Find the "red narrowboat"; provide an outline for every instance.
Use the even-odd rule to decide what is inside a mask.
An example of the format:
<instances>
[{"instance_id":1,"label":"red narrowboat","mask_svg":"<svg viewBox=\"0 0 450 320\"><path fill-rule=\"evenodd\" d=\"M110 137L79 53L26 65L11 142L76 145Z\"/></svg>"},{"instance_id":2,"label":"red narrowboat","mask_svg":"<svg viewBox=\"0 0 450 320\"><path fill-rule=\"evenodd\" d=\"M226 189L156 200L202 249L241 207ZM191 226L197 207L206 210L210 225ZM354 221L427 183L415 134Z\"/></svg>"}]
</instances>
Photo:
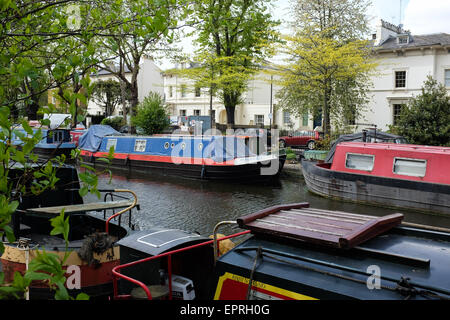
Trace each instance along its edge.
<instances>
[{"instance_id":1,"label":"red narrowboat","mask_svg":"<svg viewBox=\"0 0 450 320\"><path fill-rule=\"evenodd\" d=\"M405 144L345 142L337 145L333 159L331 163L319 163L303 160L302 165L303 173L307 187L312 192L327 197L364 203L447 214L450 213L450 147L425 146Z\"/></svg>"}]
</instances>

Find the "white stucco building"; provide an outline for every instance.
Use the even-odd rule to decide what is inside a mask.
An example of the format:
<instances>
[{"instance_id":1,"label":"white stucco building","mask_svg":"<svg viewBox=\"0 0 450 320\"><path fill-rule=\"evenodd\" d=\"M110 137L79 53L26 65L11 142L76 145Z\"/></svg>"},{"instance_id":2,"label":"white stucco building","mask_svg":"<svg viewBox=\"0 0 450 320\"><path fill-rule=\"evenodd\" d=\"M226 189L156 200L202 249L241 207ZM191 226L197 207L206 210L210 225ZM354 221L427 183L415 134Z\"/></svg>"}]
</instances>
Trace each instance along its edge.
<instances>
[{"instance_id":1,"label":"white stucco building","mask_svg":"<svg viewBox=\"0 0 450 320\"><path fill-rule=\"evenodd\" d=\"M235 123L239 125L251 125L264 124L264 126L276 125L280 129L286 129L301 130L311 128L312 122L308 118L300 119L291 116L287 113L281 110L277 110L277 101L275 95L278 89L268 73L261 71L248 84L248 89L243 95L243 104L236 106L235 117ZM196 88L193 80L177 76L172 72L169 71L164 73L164 90L167 104L170 109L171 115L176 116L189 116L193 115L210 116L210 97L208 88ZM223 124L227 123L226 111L224 105L218 97L213 97L212 110L212 114L216 123ZM176 68L194 67L191 63L191 65L180 65ZM273 114L272 124L271 122L271 114Z\"/></svg>"},{"instance_id":2,"label":"white stucco building","mask_svg":"<svg viewBox=\"0 0 450 320\"><path fill-rule=\"evenodd\" d=\"M373 86L371 93L372 98L369 110L361 121L376 124L381 130L387 130L389 125L395 124L401 109L411 97L419 95L424 82L429 74L439 82L445 84L450 92L450 35L445 33L421 35L414 35L400 26L396 26L384 21L380 20L376 32L373 36L373 45L375 56L379 63L377 70L377 75L372 78Z\"/></svg>"}]
</instances>

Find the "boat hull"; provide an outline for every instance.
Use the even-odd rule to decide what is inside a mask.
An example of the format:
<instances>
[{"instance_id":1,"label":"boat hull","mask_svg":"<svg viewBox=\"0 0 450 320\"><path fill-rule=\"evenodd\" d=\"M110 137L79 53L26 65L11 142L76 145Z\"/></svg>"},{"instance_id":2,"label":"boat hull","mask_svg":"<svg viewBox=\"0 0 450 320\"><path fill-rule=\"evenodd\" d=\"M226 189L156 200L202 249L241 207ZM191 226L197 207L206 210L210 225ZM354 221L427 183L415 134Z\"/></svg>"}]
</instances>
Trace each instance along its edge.
<instances>
[{"instance_id":1,"label":"boat hull","mask_svg":"<svg viewBox=\"0 0 450 320\"><path fill-rule=\"evenodd\" d=\"M156 161L136 160L127 158L123 159L114 158L111 163L111 167L118 169L136 172L151 173L155 173L193 179L228 181L242 182L259 181L266 181L278 178L283 168L285 161L285 156L280 156L279 158L268 163L257 162L253 163L238 165L221 165L191 164L183 163L179 164L167 161ZM87 164L97 166L105 166L105 162L96 161L96 156L82 151L82 161ZM271 167L274 168L272 174L262 174L262 169Z\"/></svg>"},{"instance_id":2,"label":"boat hull","mask_svg":"<svg viewBox=\"0 0 450 320\"><path fill-rule=\"evenodd\" d=\"M366 175L341 172L331 170L317 164L317 162L302 160L302 169L306 185L311 192L322 196L361 203L386 206L390 207L446 214L450 214L450 186L448 185L397 179Z\"/></svg>"},{"instance_id":3,"label":"boat hull","mask_svg":"<svg viewBox=\"0 0 450 320\"><path fill-rule=\"evenodd\" d=\"M79 293L86 293L93 299L107 297L113 294L112 275L112 269L120 264L120 255L118 246L114 246L101 254L94 253L94 258L97 259L98 263L91 265L81 259L75 251L71 252L63 268L67 270L66 277L66 287L70 295L74 297ZM5 277L5 283L13 282L15 272L23 274L26 272L26 258L25 251L12 245L5 245L5 251L0 260ZM33 281L29 288L30 299L53 299L55 291L49 289L47 284L40 281ZM51 251L46 250L47 253L56 254L62 259L65 256L63 251ZM29 263L37 254L37 250L30 250L29 259Z\"/></svg>"}]
</instances>

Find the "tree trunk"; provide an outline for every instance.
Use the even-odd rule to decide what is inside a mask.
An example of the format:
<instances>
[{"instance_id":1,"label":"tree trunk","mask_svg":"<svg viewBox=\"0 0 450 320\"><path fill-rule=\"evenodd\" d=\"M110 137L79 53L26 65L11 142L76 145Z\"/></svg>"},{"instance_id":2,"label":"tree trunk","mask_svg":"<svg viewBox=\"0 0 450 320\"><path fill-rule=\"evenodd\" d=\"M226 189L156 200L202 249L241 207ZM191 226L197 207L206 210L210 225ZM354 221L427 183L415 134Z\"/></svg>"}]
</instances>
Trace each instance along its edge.
<instances>
[{"instance_id":1,"label":"tree trunk","mask_svg":"<svg viewBox=\"0 0 450 320\"><path fill-rule=\"evenodd\" d=\"M329 84L329 80L328 82L327 80L326 85L324 92L323 116L323 125L322 123L323 128L324 136L330 135L331 131L330 114L330 106L331 90Z\"/></svg>"},{"instance_id":2,"label":"tree trunk","mask_svg":"<svg viewBox=\"0 0 450 320\"><path fill-rule=\"evenodd\" d=\"M224 105L226 110L227 116L227 122L228 128L232 128L235 124L235 113L237 102L238 101L237 96L235 92L224 92L223 95Z\"/></svg>"}]
</instances>

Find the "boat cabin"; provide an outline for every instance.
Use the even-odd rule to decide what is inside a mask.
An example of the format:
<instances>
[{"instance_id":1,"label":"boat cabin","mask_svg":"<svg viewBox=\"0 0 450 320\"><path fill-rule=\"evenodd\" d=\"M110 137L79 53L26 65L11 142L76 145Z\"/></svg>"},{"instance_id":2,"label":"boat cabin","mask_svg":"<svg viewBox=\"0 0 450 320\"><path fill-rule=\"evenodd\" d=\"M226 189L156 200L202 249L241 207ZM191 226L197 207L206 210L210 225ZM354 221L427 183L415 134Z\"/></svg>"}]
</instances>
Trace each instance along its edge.
<instances>
[{"instance_id":1,"label":"boat cabin","mask_svg":"<svg viewBox=\"0 0 450 320\"><path fill-rule=\"evenodd\" d=\"M336 148L335 155L332 164L327 164L332 171L346 172L350 173L401 179L433 183L446 184L450 184L450 177L446 168L450 168L450 147L425 146L405 144L372 143L353 142L345 142L339 144Z\"/></svg>"}]
</instances>

